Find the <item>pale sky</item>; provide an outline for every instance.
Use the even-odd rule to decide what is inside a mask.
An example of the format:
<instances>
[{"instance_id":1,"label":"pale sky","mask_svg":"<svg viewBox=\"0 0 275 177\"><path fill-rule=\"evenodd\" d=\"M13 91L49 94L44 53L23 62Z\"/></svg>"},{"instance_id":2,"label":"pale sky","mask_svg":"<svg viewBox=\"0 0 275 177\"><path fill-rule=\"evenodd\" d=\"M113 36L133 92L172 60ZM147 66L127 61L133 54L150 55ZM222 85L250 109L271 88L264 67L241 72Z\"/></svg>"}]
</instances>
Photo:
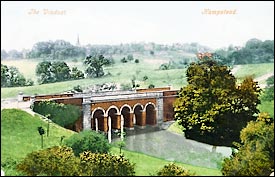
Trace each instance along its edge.
<instances>
[{"instance_id":1,"label":"pale sky","mask_svg":"<svg viewBox=\"0 0 275 177\"><path fill-rule=\"evenodd\" d=\"M9 50L14 49L18 50L27 49L31 49L36 42L62 39L76 45L77 35L79 35L81 45L92 44L115 44L137 42L153 42L162 44L183 43L197 42L215 49L223 47L227 47L231 44L240 46L244 45L246 41L252 38L257 38L261 40L274 40L274 1L260 1L256 2L240 1L222 1L218 2L212 1L197 1L195 2L177 1L75 1L1 1L1 49ZM235 9L236 14L203 14L206 8L212 11L234 11ZM45 10L52 11L57 11L62 14L44 14ZM36 14L29 14L32 9L36 10Z\"/></svg>"}]
</instances>

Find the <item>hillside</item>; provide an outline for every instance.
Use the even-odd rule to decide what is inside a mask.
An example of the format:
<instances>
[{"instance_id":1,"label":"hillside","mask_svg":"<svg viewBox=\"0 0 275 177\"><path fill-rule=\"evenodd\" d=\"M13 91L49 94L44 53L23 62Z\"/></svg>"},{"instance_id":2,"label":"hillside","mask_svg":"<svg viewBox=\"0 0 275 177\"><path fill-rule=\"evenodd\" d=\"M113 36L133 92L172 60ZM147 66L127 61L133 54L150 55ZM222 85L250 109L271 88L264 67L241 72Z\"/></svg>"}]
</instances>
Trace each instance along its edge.
<instances>
[{"instance_id":1,"label":"hillside","mask_svg":"<svg viewBox=\"0 0 275 177\"><path fill-rule=\"evenodd\" d=\"M10 168L21 159L25 157L29 153L41 149L41 138L37 130L37 127L42 126L46 130L47 126L47 122L40 119L37 115L33 116L21 110L17 109L3 109L1 112L1 164L3 169L5 170L5 174L14 176L23 175ZM131 162L136 163L136 175L146 175L148 176L169 162L165 160L158 158L153 157L140 153L123 150L126 157L130 159ZM75 132L63 128L55 124L51 123L49 136L44 135L44 148L45 148L60 144L61 137L64 136L67 138ZM198 175L203 175L217 176L222 175L218 169L213 169L195 166L190 165L181 163L176 163L194 172ZM111 152L115 154L119 154L119 149L115 147L112 147Z\"/></svg>"}]
</instances>

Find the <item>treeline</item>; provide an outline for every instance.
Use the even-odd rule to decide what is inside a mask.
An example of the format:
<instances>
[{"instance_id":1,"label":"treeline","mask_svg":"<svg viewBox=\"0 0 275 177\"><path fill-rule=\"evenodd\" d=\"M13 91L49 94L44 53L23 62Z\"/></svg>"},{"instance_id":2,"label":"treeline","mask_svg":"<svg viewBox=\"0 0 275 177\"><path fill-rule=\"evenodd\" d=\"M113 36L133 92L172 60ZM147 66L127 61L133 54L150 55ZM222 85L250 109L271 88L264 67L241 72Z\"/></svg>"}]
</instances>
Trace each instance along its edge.
<instances>
[{"instance_id":1,"label":"treeline","mask_svg":"<svg viewBox=\"0 0 275 177\"><path fill-rule=\"evenodd\" d=\"M265 63L274 62L274 40L268 40L262 41L258 39L251 39L246 42L245 46L241 48L230 46L228 48L224 49L219 49L215 51L215 55L216 59L221 61L224 64L229 65L248 64L252 64Z\"/></svg>"},{"instance_id":2,"label":"treeline","mask_svg":"<svg viewBox=\"0 0 275 177\"><path fill-rule=\"evenodd\" d=\"M189 53L205 52L211 50L209 47L203 46L197 43L177 43L170 45L160 44L152 43L154 42L146 43L142 42L138 43L131 43L116 45L90 45L90 44L83 46L76 46L66 41L62 40L57 40L55 41L48 41L38 42L33 46L31 50L27 50L25 49L21 51L13 50L9 51L1 50L1 59L10 59L33 58L40 58L48 60L55 60L74 59L79 58L83 59L86 56L93 54L98 54L108 56L116 55L117 54L122 55L126 55L134 53L139 53L143 55L155 55L156 53L163 54L160 52L177 51Z\"/></svg>"}]
</instances>

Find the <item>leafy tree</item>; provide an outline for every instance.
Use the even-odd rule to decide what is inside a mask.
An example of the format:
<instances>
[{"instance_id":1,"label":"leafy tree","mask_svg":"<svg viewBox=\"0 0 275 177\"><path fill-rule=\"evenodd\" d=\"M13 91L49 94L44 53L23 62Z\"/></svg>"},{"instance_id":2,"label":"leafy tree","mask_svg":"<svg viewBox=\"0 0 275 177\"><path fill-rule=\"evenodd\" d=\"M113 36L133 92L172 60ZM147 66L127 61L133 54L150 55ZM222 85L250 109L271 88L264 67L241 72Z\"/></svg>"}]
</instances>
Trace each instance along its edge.
<instances>
[{"instance_id":1,"label":"leafy tree","mask_svg":"<svg viewBox=\"0 0 275 177\"><path fill-rule=\"evenodd\" d=\"M248 121L255 120L254 114L258 113L257 105L260 103L259 96L261 90L251 77L247 77L238 87L236 84L236 78L231 73L227 66L218 64L216 61L210 59L200 61L197 63L191 63L186 72L188 84L186 87L181 88L178 94L179 96L174 103L175 119L179 121L179 124L185 128L185 134L187 138L189 138L215 145L220 145L231 146L233 141L239 142L239 134L241 129L245 127Z\"/></svg>"},{"instance_id":2,"label":"leafy tree","mask_svg":"<svg viewBox=\"0 0 275 177\"><path fill-rule=\"evenodd\" d=\"M148 76L145 75L143 78L143 82L144 81L148 80Z\"/></svg>"},{"instance_id":3,"label":"leafy tree","mask_svg":"<svg viewBox=\"0 0 275 177\"><path fill-rule=\"evenodd\" d=\"M150 88L155 88L155 85L153 84L151 84L147 87Z\"/></svg>"},{"instance_id":4,"label":"leafy tree","mask_svg":"<svg viewBox=\"0 0 275 177\"><path fill-rule=\"evenodd\" d=\"M51 70L52 63L49 61L43 61L39 63L38 64L36 67L36 75L39 77L38 82L41 84L49 83L54 82L54 78L52 73Z\"/></svg>"},{"instance_id":5,"label":"leafy tree","mask_svg":"<svg viewBox=\"0 0 275 177\"><path fill-rule=\"evenodd\" d=\"M41 148L43 148L43 136L45 133L44 129L42 129L44 128L40 126L39 128L38 126L38 131L41 137Z\"/></svg>"},{"instance_id":6,"label":"leafy tree","mask_svg":"<svg viewBox=\"0 0 275 177\"><path fill-rule=\"evenodd\" d=\"M82 173L78 170L79 168L80 160L74 156L72 149L68 147L62 146L56 146L38 151L34 151L28 154L17 166L17 170L24 172L26 175L31 176L45 175L50 176L78 176Z\"/></svg>"},{"instance_id":7,"label":"leafy tree","mask_svg":"<svg viewBox=\"0 0 275 177\"><path fill-rule=\"evenodd\" d=\"M134 164L131 164L128 159L127 159L122 155L119 156L106 154L93 153L88 151L86 151L80 154L81 166L82 175L87 176L134 176L135 173L134 168Z\"/></svg>"},{"instance_id":8,"label":"leafy tree","mask_svg":"<svg viewBox=\"0 0 275 177\"><path fill-rule=\"evenodd\" d=\"M8 86L9 78L9 72L8 74L9 71L8 66L1 64L1 87L5 87Z\"/></svg>"},{"instance_id":9,"label":"leafy tree","mask_svg":"<svg viewBox=\"0 0 275 177\"><path fill-rule=\"evenodd\" d=\"M80 79L84 78L84 73L81 71L76 68L78 67L73 67L72 70L72 72L66 62L62 61L57 61L53 62L47 61L43 61L38 64L36 68L36 74L39 78L38 77L38 82L41 84L57 82L64 81L72 79Z\"/></svg>"},{"instance_id":10,"label":"leafy tree","mask_svg":"<svg viewBox=\"0 0 275 177\"><path fill-rule=\"evenodd\" d=\"M85 151L90 151L96 153L106 153L108 152L110 148L110 143L109 145L108 141L104 135L100 133L93 131L89 130L85 130L77 134L73 135L68 139L66 139L64 143L68 146L72 148L76 156L79 156L79 154Z\"/></svg>"},{"instance_id":11,"label":"leafy tree","mask_svg":"<svg viewBox=\"0 0 275 177\"><path fill-rule=\"evenodd\" d=\"M139 63L139 59L135 59L135 63Z\"/></svg>"},{"instance_id":12,"label":"leafy tree","mask_svg":"<svg viewBox=\"0 0 275 177\"><path fill-rule=\"evenodd\" d=\"M170 66L170 64L168 63L164 63L160 65L159 69L162 70L168 70Z\"/></svg>"},{"instance_id":13,"label":"leafy tree","mask_svg":"<svg viewBox=\"0 0 275 177\"><path fill-rule=\"evenodd\" d=\"M24 86L28 86L33 85L33 81L30 79L26 80L24 76L20 73L18 69L15 67L14 66L8 67L5 65L1 64L1 87L11 87Z\"/></svg>"},{"instance_id":14,"label":"leafy tree","mask_svg":"<svg viewBox=\"0 0 275 177\"><path fill-rule=\"evenodd\" d=\"M274 75L270 77L269 77L266 82L267 82L267 85L264 91L263 99L267 101L271 101L274 100Z\"/></svg>"},{"instance_id":15,"label":"leafy tree","mask_svg":"<svg viewBox=\"0 0 275 177\"><path fill-rule=\"evenodd\" d=\"M132 54L128 54L130 55L127 55L127 60L130 61L134 60L134 58Z\"/></svg>"},{"instance_id":16,"label":"leafy tree","mask_svg":"<svg viewBox=\"0 0 275 177\"><path fill-rule=\"evenodd\" d=\"M163 167L157 172L157 176L192 176L195 174L192 174L187 170L179 166L178 167L175 163L171 163L167 165L163 165L165 166Z\"/></svg>"},{"instance_id":17,"label":"leafy tree","mask_svg":"<svg viewBox=\"0 0 275 177\"><path fill-rule=\"evenodd\" d=\"M82 79L86 78L84 77L84 73L81 71L77 69L79 68L75 67L72 67L71 74L70 74L72 79Z\"/></svg>"},{"instance_id":18,"label":"leafy tree","mask_svg":"<svg viewBox=\"0 0 275 177\"><path fill-rule=\"evenodd\" d=\"M238 152L234 153L228 158L224 159L221 170L223 175L228 176L269 176L274 168L274 123L273 119L271 119L267 113L260 113L256 121L249 122L245 128L241 130L240 138L241 140L241 144L237 144L238 146Z\"/></svg>"},{"instance_id":19,"label":"leafy tree","mask_svg":"<svg viewBox=\"0 0 275 177\"><path fill-rule=\"evenodd\" d=\"M124 56L121 60L122 63L127 63L128 61Z\"/></svg>"},{"instance_id":20,"label":"leafy tree","mask_svg":"<svg viewBox=\"0 0 275 177\"><path fill-rule=\"evenodd\" d=\"M32 49L29 53L27 53L28 58L43 58L49 60L63 60L69 58L81 58L85 57L86 49L82 47L74 46L68 42L63 40L58 40L54 41L46 41L35 43Z\"/></svg>"},{"instance_id":21,"label":"leafy tree","mask_svg":"<svg viewBox=\"0 0 275 177\"><path fill-rule=\"evenodd\" d=\"M54 61L56 62L52 62L51 67L51 71L55 80L55 82L63 81L71 79L70 78L70 71L71 73L69 66L63 61Z\"/></svg>"},{"instance_id":22,"label":"leafy tree","mask_svg":"<svg viewBox=\"0 0 275 177\"><path fill-rule=\"evenodd\" d=\"M267 40L262 42L261 40L257 39L251 39L247 41L245 46L242 48L229 53L228 52L228 57L229 61L234 61L234 64L240 64L259 63L265 63L274 61L274 40Z\"/></svg>"},{"instance_id":23,"label":"leafy tree","mask_svg":"<svg viewBox=\"0 0 275 177\"><path fill-rule=\"evenodd\" d=\"M87 64L88 66L85 72L88 76L89 77L96 77L96 78L100 77L104 75L103 66L105 65L109 65L110 63L111 62L102 55L94 55L92 56L90 55L85 58L84 64Z\"/></svg>"}]
</instances>

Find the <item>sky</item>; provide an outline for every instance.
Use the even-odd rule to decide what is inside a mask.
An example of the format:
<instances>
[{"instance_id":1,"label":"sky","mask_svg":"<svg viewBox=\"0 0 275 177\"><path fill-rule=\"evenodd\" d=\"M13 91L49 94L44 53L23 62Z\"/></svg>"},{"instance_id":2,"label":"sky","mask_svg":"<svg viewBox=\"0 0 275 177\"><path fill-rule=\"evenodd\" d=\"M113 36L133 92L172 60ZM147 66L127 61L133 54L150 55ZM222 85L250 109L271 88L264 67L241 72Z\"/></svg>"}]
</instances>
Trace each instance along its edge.
<instances>
[{"instance_id":1,"label":"sky","mask_svg":"<svg viewBox=\"0 0 275 177\"><path fill-rule=\"evenodd\" d=\"M1 1L1 49L9 50L14 49L18 50L27 49L31 49L35 43L43 41L56 40L62 39L75 45L79 34L80 45L95 44L113 44L145 42L154 42L159 44L186 43L196 42L214 49L227 47L231 44L235 46L243 46L248 39L255 38L262 40L274 40L274 1L222 1L218 2L214 1ZM216 12L228 12L232 14L212 14Z\"/></svg>"}]
</instances>

